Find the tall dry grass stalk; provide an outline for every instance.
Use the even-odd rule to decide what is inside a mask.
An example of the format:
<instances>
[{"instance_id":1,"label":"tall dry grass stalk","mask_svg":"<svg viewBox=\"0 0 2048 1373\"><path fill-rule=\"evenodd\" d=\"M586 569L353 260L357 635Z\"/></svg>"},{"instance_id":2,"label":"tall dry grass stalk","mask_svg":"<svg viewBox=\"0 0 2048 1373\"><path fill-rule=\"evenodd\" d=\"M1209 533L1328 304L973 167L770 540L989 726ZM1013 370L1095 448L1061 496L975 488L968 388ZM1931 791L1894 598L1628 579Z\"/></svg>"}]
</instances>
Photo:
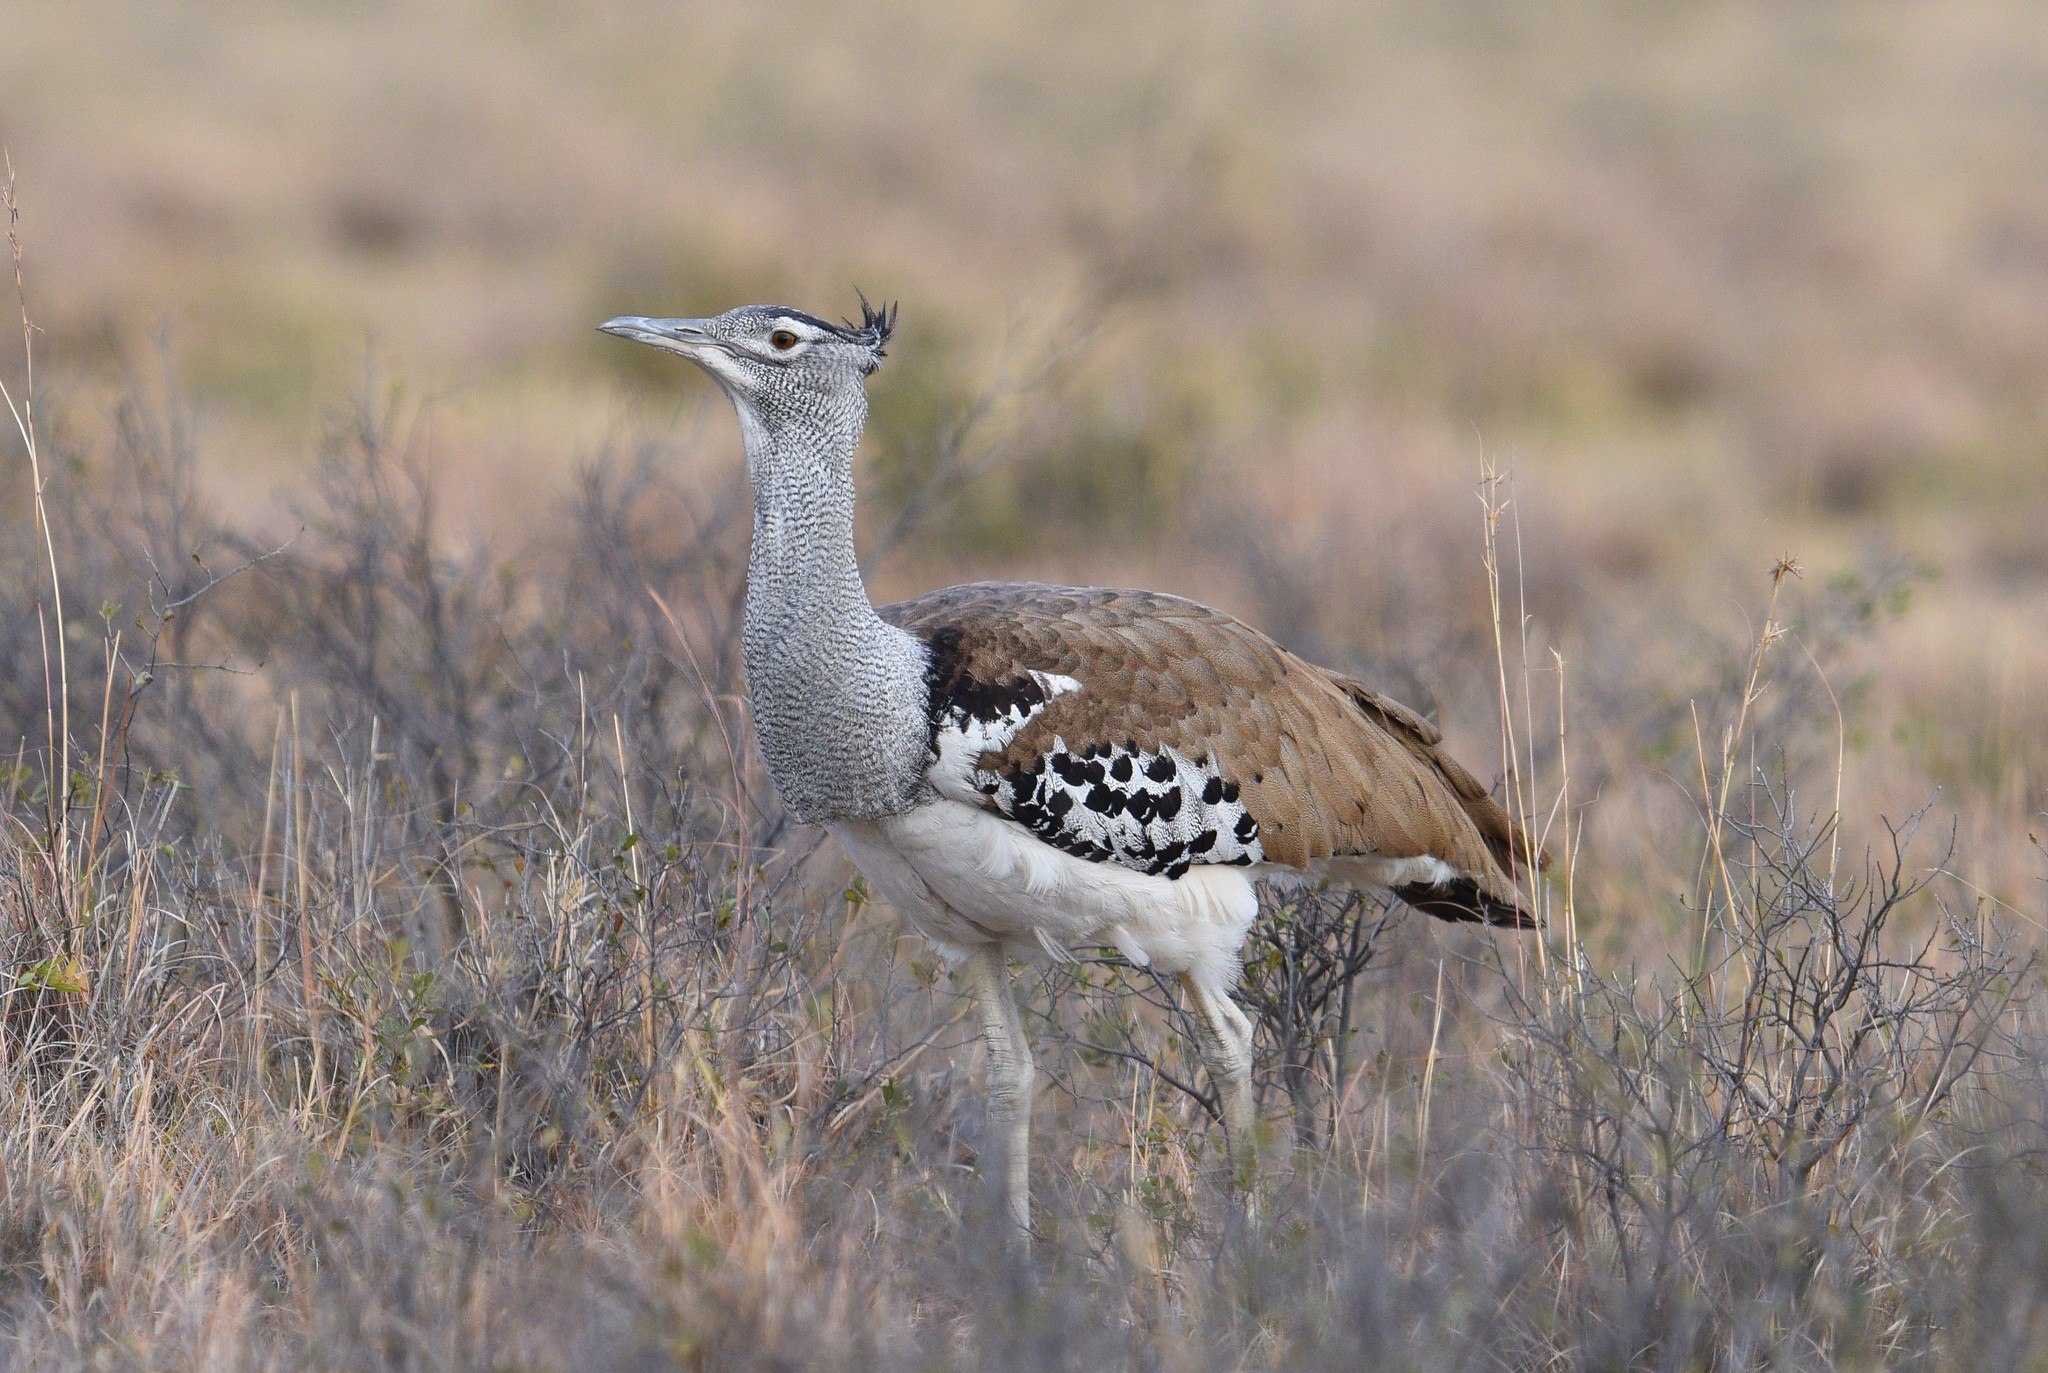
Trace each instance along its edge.
<instances>
[{"instance_id":1,"label":"tall dry grass stalk","mask_svg":"<svg viewBox=\"0 0 2048 1373\"><path fill-rule=\"evenodd\" d=\"M0 185L0 207L7 215L7 238L13 269L23 349L24 392L19 401L0 382L0 397L7 405L29 462L36 532L46 556L50 616L45 620L38 600L38 626L47 678L54 640L56 682L46 683L48 755L55 770L46 794L45 833L50 877L60 884L69 872L70 688L61 577L46 504L46 482L36 421L35 330L28 309L14 170L10 150L0 149L0 169L4 169L4 185ZM60 910L68 910L68 903L59 901Z\"/></svg>"}]
</instances>

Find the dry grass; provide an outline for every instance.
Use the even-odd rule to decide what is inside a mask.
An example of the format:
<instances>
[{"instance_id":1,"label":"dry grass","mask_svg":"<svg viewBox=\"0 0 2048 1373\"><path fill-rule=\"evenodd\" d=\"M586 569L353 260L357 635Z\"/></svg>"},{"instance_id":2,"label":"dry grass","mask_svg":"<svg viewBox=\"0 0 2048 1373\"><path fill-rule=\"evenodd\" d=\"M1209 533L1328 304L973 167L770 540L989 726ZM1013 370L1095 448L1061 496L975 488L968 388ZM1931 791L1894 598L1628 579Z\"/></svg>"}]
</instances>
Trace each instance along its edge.
<instances>
[{"instance_id":1,"label":"dry grass","mask_svg":"<svg viewBox=\"0 0 2048 1373\"><path fill-rule=\"evenodd\" d=\"M8 30L0 127L25 175L37 376L5 364L25 446L0 514L0 800L9 815L0 876L0 1341L23 1367L2043 1367L2043 1094L2031 958L2044 930L2048 513L2039 481L2048 153L2036 135L2048 50L2034 6L1858 7L1142 7L1011 14L996 7L645 7L577 22L450 2L389 13L73 5ZM784 823L747 740L732 633L746 511L723 415L671 409L682 378L585 335L605 315L781 296L829 308L849 279L911 299L877 397L865 526L885 591L995 571L1154 584L1205 596L1437 713L1465 757L1498 773L1561 857L1546 940L1500 940L1308 894L1277 902L1250 955L1264 1107L1286 1141L1264 1231L1233 1234L1202 1082L1164 989L1107 961L1045 975L1030 1011L1044 1050L1038 1272L1008 1266L976 1170L978 1052L946 979L813 835Z\"/></svg>"},{"instance_id":2,"label":"dry grass","mask_svg":"<svg viewBox=\"0 0 2048 1373\"><path fill-rule=\"evenodd\" d=\"M1755 638L1682 716L1668 805L1636 817L1647 869L1586 852L1590 763L1560 752L1551 692L1586 732L1653 750L1667 721L1604 713L1526 662L1510 488L1486 487L1490 558L1504 572L1500 639L1466 648L1475 670L1496 652L1520 761L1514 793L1563 856L1543 942L1427 928L1336 897L1288 897L1250 950L1247 996L1266 1013L1260 1079L1283 1149L1263 1230L1236 1232L1206 1094L1166 988L1105 958L1047 975L1033 1003L1048 1064L1038 1273L1013 1268L974 1168L980 1113L970 1027L938 970L812 837L785 824L751 758L731 653L744 494L683 492L664 451L607 458L567 491L554 537L515 554L464 553L443 539L420 461L371 407L338 428L283 547L225 528L193 493L176 420L131 409L120 485L74 453L50 500L47 542L17 542L0 621L29 648L57 565L68 602L103 607L71 627L72 694L56 695L27 651L0 685L22 760L11 775L0 1072L6 1087L0 1302L10 1360L34 1367L1055 1367L1652 1366L1979 1366L1986 1350L2031 1349L2045 1308L2032 1248L2042 1212L2030 957L1918 813L1869 858L1834 816L1840 734L1814 668L1861 617L1780 570ZM68 778L37 739L71 737Z\"/></svg>"}]
</instances>

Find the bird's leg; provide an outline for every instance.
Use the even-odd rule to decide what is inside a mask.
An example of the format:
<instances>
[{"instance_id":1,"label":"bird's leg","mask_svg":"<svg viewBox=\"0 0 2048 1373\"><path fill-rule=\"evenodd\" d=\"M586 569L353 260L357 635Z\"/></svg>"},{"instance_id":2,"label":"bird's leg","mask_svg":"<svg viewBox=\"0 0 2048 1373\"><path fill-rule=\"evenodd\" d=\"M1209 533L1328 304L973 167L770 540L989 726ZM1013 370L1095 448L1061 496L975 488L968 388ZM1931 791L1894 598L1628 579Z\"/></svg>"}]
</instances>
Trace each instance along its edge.
<instances>
[{"instance_id":1,"label":"bird's leg","mask_svg":"<svg viewBox=\"0 0 2048 1373\"><path fill-rule=\"evenodd\" d=\"M1029 1144L1034 1062L1022 1018L1009 982L1006 961L1000 947L991 943L973 951L965 968L980 1004L988 1058L988 1122L998 1141L999 1167L1013 1246L1027 1243L1030 1231L1029 1172Z\"/></svg>"},{"instance_id":2,"label":"bird's leg","mask_svg":"<svg viewBox=\"0 0 2048 1373\"><path fill-rule=\"evenodd\" d=\"M1219 1095L1235 1184L1249 1196L1257 1178L1258 1162L1255 1108L1251 1077L1253 1028L1248 1018L1223 989L1208 986L1190 973L1182 973L1181 980L1193 1009L1199 1049Z\"/></svg>"}]
</instances>

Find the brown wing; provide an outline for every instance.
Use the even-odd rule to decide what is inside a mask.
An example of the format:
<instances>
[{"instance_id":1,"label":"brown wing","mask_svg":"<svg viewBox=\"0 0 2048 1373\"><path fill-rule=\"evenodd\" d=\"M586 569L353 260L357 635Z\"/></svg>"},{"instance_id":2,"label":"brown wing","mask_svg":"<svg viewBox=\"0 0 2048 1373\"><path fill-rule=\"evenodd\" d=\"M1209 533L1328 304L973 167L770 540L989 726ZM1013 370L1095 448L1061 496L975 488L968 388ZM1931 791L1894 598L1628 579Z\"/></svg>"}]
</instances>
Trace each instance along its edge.
<instances>
[{"instance_id":1,"label":"brown wing","mask_svg":"<svg viewBox=\"0 0 2048 1373\"><path fill-rule=\"evenodd\" d=\"M1028 583L982 583L948 589L883 609L882 617L923 639L931 649L935 746L941 730L966 726L979 754L971 776L985 803L1083 855L1176 874L1191 862L1248 861L1229 833L1204 841L1158 823L1156 813L1180 798L1145 788L1145 764L1195 766L1208 777L1177 781L1192 808L1213 800L1225 829L1241 796L1237 838L1253 825L1254 858L1300 868L1324 859L1435 857L1457 874L1443 885L1398 889L1410 903L1447 918L1530 923L1513 877L1527 848L1507 815L1471 773L1439 749L1441 735L1423 718L1354 681L1301 660L1229 615L1180 598L1138 591L1066 588ZM1018 724L1011 731L973 732L975 724L999 717ZM1146 823L1133 826L1128 808L1139 808Z\"/></svg>"}]
</instances>

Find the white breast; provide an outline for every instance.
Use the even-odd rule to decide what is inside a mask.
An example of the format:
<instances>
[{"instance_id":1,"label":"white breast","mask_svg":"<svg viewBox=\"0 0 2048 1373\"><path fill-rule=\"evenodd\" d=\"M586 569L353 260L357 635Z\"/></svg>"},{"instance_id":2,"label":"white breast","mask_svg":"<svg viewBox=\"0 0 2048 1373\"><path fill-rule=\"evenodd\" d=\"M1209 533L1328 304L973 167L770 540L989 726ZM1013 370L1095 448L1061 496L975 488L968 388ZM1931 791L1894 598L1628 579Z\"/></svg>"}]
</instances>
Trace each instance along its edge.
<instances>
[{"instance_id":1,"label":"white breast","mask_svg":"<svg viewBox=\"0 0 2048 1373\"><path fill-rule=\"evenodd\" d=\"M834 823L827 828L866 877L954 962L971 948L994 940L1017 956L1064 955L1070 949L1113 946L1133 962L1170 973L1193 972L1219 987L1234 983L1237 953L1258 911L1252 872L1245 868L1202 864L1175 881L1111 863L1084 860L1048 845L1020 825L973 805L942 797L898 816Z\"/></svg>"}]
</instances>

